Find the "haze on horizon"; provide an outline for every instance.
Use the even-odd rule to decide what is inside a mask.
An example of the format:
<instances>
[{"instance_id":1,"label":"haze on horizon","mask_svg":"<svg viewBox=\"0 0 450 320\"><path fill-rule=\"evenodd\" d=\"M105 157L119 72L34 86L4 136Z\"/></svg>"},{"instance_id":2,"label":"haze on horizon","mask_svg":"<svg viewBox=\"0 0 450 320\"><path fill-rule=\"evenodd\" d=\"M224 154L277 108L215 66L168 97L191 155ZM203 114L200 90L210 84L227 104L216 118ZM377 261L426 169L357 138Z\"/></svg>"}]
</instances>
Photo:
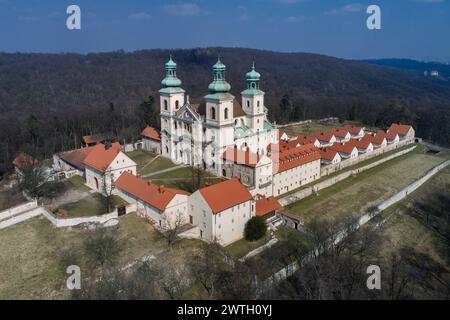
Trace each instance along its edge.
<instances>
[{"instance_id":1,"label":"haze on horizon","mask_svg":"<svg viewBox=\"0 0 450 320\"><path fill-rule=\"evenodd\" d=\"M55 0L0 0L0 52L73 52L82 53L123 50L128 51L159 48L230 47L243 47L286 52L311 52L352 59L381 58L407 58L431 61L450 62L450 2L446 0L400 0L396 1L320 0L220 0L214 1L202 0L144 1L134 0L122 1L90 0L61 1ZM380 5L382 13L382 30L368 30L366 26L366 8L371 4ZM71 4L80 5L82 13L82 29L69 31L66 27L66 9Z\"/></svg>"}]
</instances>

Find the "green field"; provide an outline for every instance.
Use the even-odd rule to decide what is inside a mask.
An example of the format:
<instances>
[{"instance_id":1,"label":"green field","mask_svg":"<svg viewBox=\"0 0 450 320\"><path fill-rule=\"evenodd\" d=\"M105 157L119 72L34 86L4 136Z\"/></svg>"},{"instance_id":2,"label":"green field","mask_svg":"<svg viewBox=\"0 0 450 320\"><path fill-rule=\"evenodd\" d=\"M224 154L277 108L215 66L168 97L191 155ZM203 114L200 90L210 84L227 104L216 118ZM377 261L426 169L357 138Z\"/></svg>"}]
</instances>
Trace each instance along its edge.
<instances>
[{"instance_id":1,"label":"green field","mask_svg":"<svg viewBox=\"0 0 450 320\"><path fill-rule=\"evenodd\" d=\"M103 196L98 193L93 194L89 194L84 198L78 201L61 206L55 214L59 217L68 218L81 217L94 216L101 215L106 213L105 200ZM113 195L112 204L113 208L121 204L125 204L126 202L118 196Z\"/></svg>"},{"instance_id":2,"label":"green field","mask_svg":"<svg viewBox=\"0 0 450 320\"><path fill-rule=\"evenodd\" d=\"M341 127L348 124L362 125L361 123L355 122L346 121L343 123L331 123L329 124L314 122L306 124L287 126L279 129L282 131L286 132L289 136L294 137L300 135L308 135L319 132L327 131L331 128L336 128Z\"/></svg>"},{"instance_id":3,"label":"green field","mask_svg":"<svg viewBox=\"0 0 450 320\"><path fill-rule=\"evenodd\" d=\"M288 211L295 214L304 219L306 224L316 217L326 218L337 223L342 223L347 217L357 217L371 207L376 205L390 197L410 183L419 178L427 171L436 165L444 161L445 157L437 155L426 154L423 147L419 147L410 153L386 162L376 167L352 177L320 191L318 196L311 196L287 206Z\"/></svg>"},{"instance_id":4,"label":"green field","mask_svg":"<svg viewBox=\"0 0 450 320\"><path fill-rule=\"evenodd\" d=\"M57 229L44 218L40 217L0 230L0 241L2 245L0 249L0 299L57 299L66 298L69 293L65 288L66 274L60 263L60 258L63 252L71 251L80 256L83 249L83 241L90 231L73 228L68 228ZM133 213L120 218L120 223L116 228L122 248L119 260L119 266L125 266L129 263L148 255L163 255L168 249L164 238L148 223ZM184 240L171 250L180 256L198 248L198 241L190 240ZM85 258L81 257L79 263L82 271L87 267Z\"/></svg>"},{"instance_id":5,"label":"green field","mask_svg":"<svg viewBox=\"0 0 450 320\"><path fill-rule=\"evenodd\" d=\"M151 180L157 184L164 185L170 187L182 189L187 191L192 192L191 186L193 177L193 167L180 167L180 168L167 172L155 175L147 178ZM203 172L204 180L210 183L217 183L221 179L208 172Z\"/></svg>"},{"instance_id":6,"label":"green field","mask_svg":"<svg viewBox=\"0 0 450 320\"><path fill-rule=\"evenodd\" d=\"M159 157L149 165L144 168L143 169L140 173L140 174L145 175L143 174L148 174L162 170L174 167L177 165L172 162L172 161L166 158L162 157Z\"/></svg>"}]
</instances>

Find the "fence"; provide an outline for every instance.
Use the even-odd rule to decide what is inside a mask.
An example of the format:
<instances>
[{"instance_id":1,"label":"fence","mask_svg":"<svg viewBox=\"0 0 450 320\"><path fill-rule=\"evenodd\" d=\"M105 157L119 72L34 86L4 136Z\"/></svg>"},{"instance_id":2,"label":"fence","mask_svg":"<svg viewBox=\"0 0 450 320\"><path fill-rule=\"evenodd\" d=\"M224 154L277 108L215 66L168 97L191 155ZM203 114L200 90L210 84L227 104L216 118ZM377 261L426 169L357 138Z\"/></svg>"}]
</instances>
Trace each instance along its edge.
<instances>
[{"instance_id":1,"label":"fence","mask_svg":"<svg viewBox=\"0 0 450 320\"><path fill-rule=\"evenodd\" d=\"M409 194L416 190L440 171L450 164L450 159L429 170L426 174L403 189L388 199L378 205L375 210L366 213L356 220L356 222L345 228L324 242L300 259L300 265L302 265L311 259L317 256L330 247L337 244L347 237L348 235L357 230L363 225L370 221L373 218L392 205L405 198ZM285 279L293 274L299 269L299 262L295 262L286 266L268 278L263 284L263 289Z\"/></svg>"},{"instance_id":2,"label":"fence","mask_svg":"<svg viewBox=\"0 0 450 320\"><path fill-rule=\"evenodd\" d=\"M414 150L417 146L413 146L413 147L406 149L382 159L357 169L347 171L335 176L318 183L317 183L310 187L299 191L292 194L284 197L279 200L282 205L285 206L305 198L314 194L318 191L324 189L344 180L351 176L368 170L394 158L401 156Z\"/></svg>"},{"instance_id":3,"label":"fence","mask_svg":"<svg viewBox=\"0 0 450 320\"><path fill-rule=\"evenodd\" d=\"M0 221L11 218L12 217L18 214L23 213L37 207L37 202L38 201L34 200L10 208L0 212Z\"/></svg>"}]
</instances>

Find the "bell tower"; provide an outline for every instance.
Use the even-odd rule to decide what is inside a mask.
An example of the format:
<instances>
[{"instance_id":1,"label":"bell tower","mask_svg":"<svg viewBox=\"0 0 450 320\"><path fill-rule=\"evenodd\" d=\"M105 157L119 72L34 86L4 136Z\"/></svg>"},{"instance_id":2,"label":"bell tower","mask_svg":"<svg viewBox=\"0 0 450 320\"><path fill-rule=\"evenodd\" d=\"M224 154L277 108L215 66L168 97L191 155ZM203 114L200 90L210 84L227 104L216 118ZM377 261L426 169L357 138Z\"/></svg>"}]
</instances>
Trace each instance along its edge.
<instances>
[{"instance_id":1,"label":"bell tower","mask_svg":"<svg viewBox=\"0 0 450 320\"><path fill-rule=\"evenodd\" d=\"M242 98L242 104L244 112L249 116L249 126L253 129L258 132L263 130L264 124L265 115L264 108L264 97L265 93L260 90L260 80L261 76L260 73L256 72L254 63L253 61L252 70L246 74L246 89L241 92Z\"/></svg>"},{"instance_id":2,"label":"bell tower","mask_svg":"<svg viewBox=\"0 0 450 320\"><path fill-rule=\"evenodd\" d=\"M173 117L178 109L183 106L185 98L185 90L181 88L181 80L177 78L176 72L177 64L172 59L171 55L169 61L165 64L166 76L161 83L163 88L159 90L160 96L160 114L161 122L162 144L162 155L173 158L175 136L174 138L175 129Z\"/></svg>"}]
</instances>

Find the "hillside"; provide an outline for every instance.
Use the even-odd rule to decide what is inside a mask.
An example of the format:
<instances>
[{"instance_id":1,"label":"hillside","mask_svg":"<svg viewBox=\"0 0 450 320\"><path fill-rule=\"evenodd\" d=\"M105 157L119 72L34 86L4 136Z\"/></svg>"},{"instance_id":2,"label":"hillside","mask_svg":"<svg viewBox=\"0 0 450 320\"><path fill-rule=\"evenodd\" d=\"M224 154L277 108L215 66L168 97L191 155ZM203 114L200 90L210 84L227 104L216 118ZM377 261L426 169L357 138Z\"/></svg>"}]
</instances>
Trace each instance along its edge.
<instances>
[{"instance_id":1,"label":"hillside","mask_svg":"<svg viewBox=\"0 0 450 320\"><path fill-rule=\"evenodd\" d=\"M53 152L77 145L82 134L111 130L121 136L131 137L136 135L146 121L157 126L157 108L151 106L135 109L152 94L158 103L157 92L164 74L164 65L169 55L169 50L146 50L129 53L119 52L88 54L0 54L0 154L0 167L4 169L12 157L21 149L42 156L47 156ZM450 85L427 81L423 76L408 71L314 54L298 53L281 53L249 49L229 48L207 48L205 49L173 50L172 54L178 65L178 74L192 99L204 96L212 77L211 68L220 52L222 61L227 65L227 80L232 84L232 93L237 96L244 87L244 76L254 59L258 70L262 75L261 87L266 93L266 104L269 108L271 118L279 122L333 116L382 126L395 121L412 122L422 136L444 144L450 133L445 124L450 122L447 115L450 107ZM435 127L439 120L443 125Z\"/></svg>"}]
</instances>

